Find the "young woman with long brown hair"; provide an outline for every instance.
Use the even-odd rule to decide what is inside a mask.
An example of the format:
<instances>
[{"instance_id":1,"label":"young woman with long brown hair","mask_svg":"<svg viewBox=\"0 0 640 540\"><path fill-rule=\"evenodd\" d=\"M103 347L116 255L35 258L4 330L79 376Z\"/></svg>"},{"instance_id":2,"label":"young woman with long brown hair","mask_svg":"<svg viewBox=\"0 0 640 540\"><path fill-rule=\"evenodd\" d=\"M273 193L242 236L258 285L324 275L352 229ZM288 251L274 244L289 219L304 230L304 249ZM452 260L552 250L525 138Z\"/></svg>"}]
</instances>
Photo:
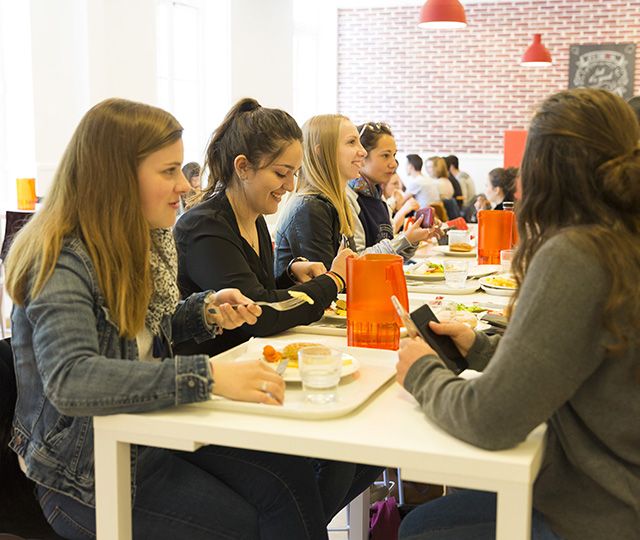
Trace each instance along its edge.
<instances>
[{"instance_id":1,"label":"young woman with long brown hair","mask_svg":"<svg viewBox=\"0 0 640 540\"><path fill-rule=\"evenodd\" d=\"M451 336L473 369L485 372L477 379L463 380L448 372L430 347L418 339L406 341L399 354L398 380L414 395L429 418L451 434L485 449L504 449L518 444L539 424L547 421L547 448L533 494L533 539L598 540L605 538L636 540L640 529L640 335L640 151L640 127L630 107L619 97L604 90L576 89L552 95L541 106L530 126L521 172L522 197L518 209L519 244L513 267L519 287L509 327L501 340L486 337L458 324L432 324L433 331ZM407 540L482 539L495 538L496 495L458 489L451 494L417 509L403 521L400 537Z\"/></svg>"}]
</instances>

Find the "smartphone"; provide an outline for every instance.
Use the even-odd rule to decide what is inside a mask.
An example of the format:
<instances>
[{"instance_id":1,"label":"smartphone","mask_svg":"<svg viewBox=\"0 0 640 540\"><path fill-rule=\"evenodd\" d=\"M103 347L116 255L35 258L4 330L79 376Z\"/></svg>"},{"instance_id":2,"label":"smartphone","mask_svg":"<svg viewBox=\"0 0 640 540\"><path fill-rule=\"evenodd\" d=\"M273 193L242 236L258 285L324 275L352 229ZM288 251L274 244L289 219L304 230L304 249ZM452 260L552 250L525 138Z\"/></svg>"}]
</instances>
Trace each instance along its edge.
<instances>
[{"instance_id":1,"label":"smartphone","mask_svg":"<svg viewBox=\"0 0 640 540\"><path fill-rule=\"evenodd\" d=\"M409 315L397 298L392 295L391 300L399 316L407 329L407 333L411 337L421 336L434 350L449 369L455 373L458 374L468 368L468 363L462 355L453 341L449 336L439 335L429 328L428 323L431 321L440 322L427 304L423 305Z\"/></svg>"},{"instance_id":2,"label":"smartphone","mask_svg":"<svg viewBox=\"0 0 640 540\"><path fill-rule=\"evenodd\" d=\"M434 218L434 209L431 207L427 207L419 209L415 212L415 218L417 221L422 215L423 219L421 223L421 228L429 228L433 226Z\"/></svg>"}]
</instances>

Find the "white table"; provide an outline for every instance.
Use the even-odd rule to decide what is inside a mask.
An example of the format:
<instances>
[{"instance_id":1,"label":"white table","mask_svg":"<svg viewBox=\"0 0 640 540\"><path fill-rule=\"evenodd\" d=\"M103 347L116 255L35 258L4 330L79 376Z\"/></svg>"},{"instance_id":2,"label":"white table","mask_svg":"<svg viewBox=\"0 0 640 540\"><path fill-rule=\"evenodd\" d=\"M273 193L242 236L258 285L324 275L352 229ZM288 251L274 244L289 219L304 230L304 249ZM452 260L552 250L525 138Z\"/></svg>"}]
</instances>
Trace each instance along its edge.
<instances>
[{"instance_id":1,"label":"white table","mask_svg":"<svg viewBox=\"0 0 640 540\"><path fill-rule=\"evenodd\" d=\"M498 494L497 540L529 540L531 527L532 487L540 466L544 447L544 427L537 428L520 446L510 450L494 452L482 450L451 437L429 422L418 408L413 398L396 383L392 382L385 386L364 406L347 416L331 420L311 421L238 413L215 411L196 405L184 406L151 413L94 417L97 531L99 540L129 540L131 535L130 464L130 443L191 451L210 444L362 463L387 467L401 467L403 479L492 491ZM326 343L344 344L344 338L326 337Z\"/></svg>"}]
</instances>

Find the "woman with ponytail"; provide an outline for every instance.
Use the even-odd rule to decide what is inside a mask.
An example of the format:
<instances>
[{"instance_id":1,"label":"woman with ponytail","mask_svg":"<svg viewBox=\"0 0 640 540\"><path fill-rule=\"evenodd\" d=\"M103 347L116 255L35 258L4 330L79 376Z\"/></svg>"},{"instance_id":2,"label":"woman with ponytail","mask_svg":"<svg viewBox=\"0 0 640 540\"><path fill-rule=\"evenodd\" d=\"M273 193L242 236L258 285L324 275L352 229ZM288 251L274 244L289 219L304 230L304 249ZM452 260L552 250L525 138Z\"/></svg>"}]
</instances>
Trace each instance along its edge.
<instances>
[{"instance_id":1,"label":"woman with ponytail","mask_svg":"<svg viewBox=\"0 0 640 540\"><path fill-rule=\"evenodd\" d=\"M250 328L240 328L205 342L194 340L182 349L212 354L229 348L254 336L272 335L297 325L317 321L344 286L346 259L353 252L343 249L332 262L329 273L323 264L296 259L275 278L273 270L273 250L264 215L275 213L282 197L292 189L302 158L301 131L294 119L282 110L261 107L257 101L245 97L233 106L221 125L214 131L206 153L205 169L208 173L208 183L197 204L181 217L174 230L179 256L178 279L182 294L186 296L202 290L232 287L240 289L254 300L276 301L290 298L288 290L304 292L314 299L314 305L306 304L282 313L265 307L258 322ZM320 538L326 534L326 526L336 513L374 481L380 472L377 468L339 462L273 455L274 466L296 496L300 515L309 517L308 529L314 532L308 538ZM290 527L281 538L307 538ZM262 460L268 464L270 457L262 453Z\"/></svg>"},{"instance_id":2,"label":"woman with ponytail","mask_svg":"<svg viewBox=\"0 0 640 540\"><path fill-rule=\"evenodd\" d=\"M485 373L479 378L465 381L448 372L431 348L419 340L408 340L399 351L398 379L416 398L429 418L446 431L472 444L489 449L509 448L524 440L537 425L547 422L547 447L533 493L532 539L636 540L640 529L640 286L640 127L631 108L618 96L600 89L575 89L554 94L543 103L531 123L521 170L522 195L518 211L519 244L513 267L518 287L508 328L502 338L485 336L456 323L430 324L434 332L451 336L471 367ZM495 494L457 489L451 494L416 509L404 519L399 537L406 540L495 539Z\"/></svg>"},{"instance_id":3,"label":"woman with ponytail","mask_svg":"<svg viewBox=\"0 0 640 540\"><path fill-rule=\"evenodd\" d=\"M219 353L247 340L253 336L269 336L299 325L318 321L343 287L346 270L346 257L352 252L344 250L326 265L297 258L274 277L273 246L264 216L276 213L282 197L293 189L302 158L302 134L295 120L287 113L281 110L261 107L256 100L246 98L239 101L228 113L222 124L214 131L207 149L205 167L208 174L208 185L200 196L199 202L180 218L174 230L179 256L178 281L183 297L206 289L237 288L255 301L278 301L290 298L289 290L303 292L314 300L313 304L306 303L289 311L265 310L256 325L242 327L209 341L192 343L184 349L193 352Z\"/></svg>"}]
</instances>

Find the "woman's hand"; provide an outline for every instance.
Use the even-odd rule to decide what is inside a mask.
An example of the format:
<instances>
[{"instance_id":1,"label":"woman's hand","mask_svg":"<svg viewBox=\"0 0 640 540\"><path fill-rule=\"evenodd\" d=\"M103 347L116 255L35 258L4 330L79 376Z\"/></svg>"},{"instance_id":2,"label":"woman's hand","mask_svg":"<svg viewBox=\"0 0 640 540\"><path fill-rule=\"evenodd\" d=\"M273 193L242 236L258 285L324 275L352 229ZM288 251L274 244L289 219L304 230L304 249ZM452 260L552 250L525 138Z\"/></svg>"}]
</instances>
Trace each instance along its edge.
<instances>
[{"instance_id":1,"label":"woman's hand","mask_svg":"<svg viewBox=\"0 0 640 540\"><path fill-rule=\"evenodd\" d=\"M204 307L206 320L209 325L215 324L220 328L229 330L234 329L246 323L251 325L255 324L262 311L260 307L254 304L252 300L243 295L238 289L223 289L206 297Z\"/></svg>"},{"instance_id":2,"label":"woman's hand","mask_svg":"<svg viewBox=\"0 0 640 540\"><path fill-rule=\"evenodd\" d=\"M411 244L415 245L420 242L428 240L432 238L440 238L443 234L441 230L437 225L429 228L422 228L421 225L424 216L420 216L417 220L410 224L404 232L405 236Z\"/></svg>"},{"instance_id":3,"label":"woman's hand","mask_svg":"<svg viewBox=\"0 0 640 540\"><path fill-rule=\"evenodd\" d=\"M475 332L465 324L458 322L450 322L442 323L430 322L429 324L431 329L437 334L450 336L463 357L466 357L476 338Z\"/></svg>"},{"instance_id":4,"label":"woman's hand","mask_svg":"<svg viewBox=\"0 0 640 540\"><path fill-rule=\"evenodd\" d=\"M303 283L323 274L327 271L323 263L319 262L305 261L297 261L292 264L290 269L297 283Z\"/></svg>"},{"instance_id":5,"label":"woman's hand","mask_svg":"<svg viewBox=\"0 0 640 540\"><path fill-rule=\"evenodd\" d=\"M210 358L210 363L214 381L213 393L233 400L263 403L273 405L281 405L284 400L285 384L283 378L262 360L255 360L235 362L216 362Z\"/></svg>"},{"instance_id":6,"label":"woman's hand","mask_svg":"<svg viewBox=\"0 0 640 540\"><path fill-rule=\"evenodd\" d=\"M341 248L332 262L331 266L330 271L334 272L340 276L346 283L347 263L347 258L358 255L348 248Z\"/></svg>"},{"instance_id":7,"label":"woman's hand","mask_svg":"<svg viewBox=\"0 0 640 540\"><path fill-rule=\"evenodd\" d=\"M396 379L403 387L406 375L412 365L420 358L428 354L436 355L435 351L420 337L415 337L402 340L398 355L399 356L399 360L396 366L397 371Z\"/></svg>"},{"instance_id":8,"label":"woman's hand","mask_svg":"<svg viewBox=\"0 0 640 540\"><path fill-rule=\"evenodd\" d=\"M480 194L477 198L474 204L475 207L477 211L489 209L491 208L491 204L490 203L484 195Z\"/></svg>"}]
</instances>

